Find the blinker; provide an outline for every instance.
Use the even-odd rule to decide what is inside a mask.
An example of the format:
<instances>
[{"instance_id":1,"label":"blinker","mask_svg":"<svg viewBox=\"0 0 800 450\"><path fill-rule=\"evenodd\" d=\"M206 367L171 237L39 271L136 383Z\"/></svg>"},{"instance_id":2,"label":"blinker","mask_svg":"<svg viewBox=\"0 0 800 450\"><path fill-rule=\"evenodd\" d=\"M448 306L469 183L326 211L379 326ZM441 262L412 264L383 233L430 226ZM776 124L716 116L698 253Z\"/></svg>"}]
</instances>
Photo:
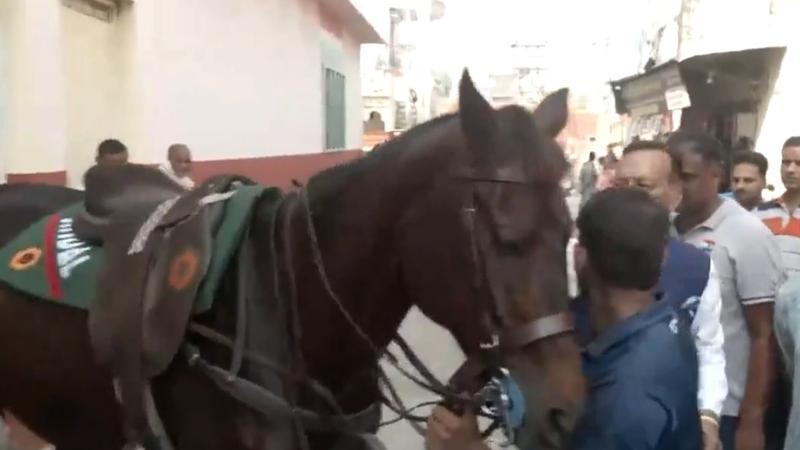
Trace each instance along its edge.
<instances>
[{"instance_id":1,"label":"blinker","mask_svg":"<svg viewBox=\"0 0 800 450\"><path fill-rule=\"evenodd\" d=\"M457 179L475 182L503 183L518 184L527 184L529 181L522 167L517 164L512 166L479 168L469 167L464 167L454 170L452 176Z\"/></svg>"}]
</instances>

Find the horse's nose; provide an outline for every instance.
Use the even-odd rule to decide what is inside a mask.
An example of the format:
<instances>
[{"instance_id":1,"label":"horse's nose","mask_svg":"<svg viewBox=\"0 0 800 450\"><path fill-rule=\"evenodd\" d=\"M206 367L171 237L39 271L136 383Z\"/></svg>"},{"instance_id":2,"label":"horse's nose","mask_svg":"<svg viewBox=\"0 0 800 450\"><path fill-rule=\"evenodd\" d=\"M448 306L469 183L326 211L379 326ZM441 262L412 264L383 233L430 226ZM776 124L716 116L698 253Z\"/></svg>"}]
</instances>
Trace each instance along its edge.
<instances>
[{"instance_id":1,"label":"horse's nose","mask_svg":"<svg viewBox=\"0 0 800 450\"><path fill-rule=\"evenodd\" d=\"M564 409L554 408L549 411L548 418L551 427L555 429L557 433L565 436L569 434L574 427L577 417L575 413L571 413Z\"/></svg>"},{"instance_id":2,"label":"horse's nose","mask_svg":"<svg viewBox=\"0 0 800 450\"><path fill-rule=\"evenodd\" d=\"M560 449L564 448L575 425L577 418L576 412L568 409L556 408L552 408L547 411L545 418L545 428L541 436L543 442L548 449Z\"/></svg>"}]
</instances>

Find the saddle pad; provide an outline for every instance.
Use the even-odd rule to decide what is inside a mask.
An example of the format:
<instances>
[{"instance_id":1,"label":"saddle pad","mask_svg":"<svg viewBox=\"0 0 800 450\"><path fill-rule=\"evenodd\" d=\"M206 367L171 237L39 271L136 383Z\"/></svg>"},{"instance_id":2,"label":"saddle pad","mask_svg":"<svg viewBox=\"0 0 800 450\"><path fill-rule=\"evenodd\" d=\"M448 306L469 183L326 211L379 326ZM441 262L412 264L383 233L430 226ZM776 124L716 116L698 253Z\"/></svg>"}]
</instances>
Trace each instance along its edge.
<instances>
[{"instance_id":1,"label":"saddle pad","mask_svg":"<svg viewBox=\"0 0 800 450\"><path fill-rule=\"evenodd\" d=\"M73 217L80 213L83 207L81 203L66 208L35 223L0 250L0 281L15 289L41 299L88 310L96 295L97 279L103 267L104 253L102 246L94 245L78 239L72 229ZM235 255L249 223L253 206L260 197L268 204L275 205L283 195L279 189L260 186L241 186L231 198L226 201L223 217L212 244L213 251L208 270L200 287L194 308L195 315L205 312L212 308L214 296L228 266Z\"/></svg>"}]
</instances>

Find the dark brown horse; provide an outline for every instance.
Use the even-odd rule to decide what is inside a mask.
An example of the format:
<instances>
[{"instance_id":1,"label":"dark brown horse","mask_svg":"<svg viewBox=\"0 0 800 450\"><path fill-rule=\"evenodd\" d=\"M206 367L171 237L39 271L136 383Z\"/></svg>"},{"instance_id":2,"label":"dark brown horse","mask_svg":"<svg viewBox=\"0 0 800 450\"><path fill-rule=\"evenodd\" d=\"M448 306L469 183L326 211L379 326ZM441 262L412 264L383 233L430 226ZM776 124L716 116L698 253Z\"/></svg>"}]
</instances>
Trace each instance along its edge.
<instances>
[{"instance_id":1,"label":"dark brown horse","mask_svg":"<svg viewBox=\"0 0 800 450\"><path fill-rule=\"evenodd\" d=\"M257 208L251 226L250 241L263 297L263 307L248 311L252 331L247 344L251 351L270 351L270 347L288 342L299 346L282 362L329 388L346 414L361 411L380 398L374 349L387 347L410 308L416 305L424 314L450 331L467 356L494 339L498 322L505 328L528 324L567 311L565 249L570 229L569 215L559 184L567 163L554 139L567 120L566 92L548 97L533 114L517 106L493 110L467 77L461 82L460 113L424 123L358 161L317 174L307 185L308 210L299 196L289 196L279 209L275 223ZM105 450L121 448L125 441L109 372L93 362L84 311L32 299L5 287L0 292L0 407L13 413L60 450ZM285 421L263 416L242 405L188 366L186 359L178 355L166 373L152 381L155 400L169 437L178 449L294 449L297 435ZM514 371L527 396L526 436L530 436L532 448L561 448L584 395L578 349L570 333L543 333L503 352L503 363ZM1 243L33 219L71 203L74 192L48 203L38 188L0 190L0 216L6 227ZM310 409L322 410L318 397L300 384L285 384L250 361L242 375ZM212 311L200 319L206 325L231 337L235 329L235 306L225 285ZM224 367L230 360L229 350L200 338L191 338L208 360ZM341 434L312 434L312 448L353 448ZM20 206L10 199L20 195L42 199L23 217ZM279 265L277 291L288 300L288 311L275 305L272 268ZM314 262L313 236L317 239L323 267ZM329 280L333 293L325 288L324 279ZM297 340L286 340L293 329ZM331 294L342 302L339 308Z\"/></svg>"}]
</instances>

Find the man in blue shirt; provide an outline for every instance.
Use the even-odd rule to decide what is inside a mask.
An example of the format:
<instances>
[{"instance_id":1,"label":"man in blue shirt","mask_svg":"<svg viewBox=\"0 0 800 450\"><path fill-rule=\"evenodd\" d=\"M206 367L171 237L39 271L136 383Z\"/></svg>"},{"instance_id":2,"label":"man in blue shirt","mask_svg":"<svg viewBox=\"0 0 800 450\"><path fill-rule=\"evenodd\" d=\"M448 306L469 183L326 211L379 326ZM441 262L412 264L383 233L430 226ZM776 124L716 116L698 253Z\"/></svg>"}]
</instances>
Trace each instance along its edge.
<instances>
[{"instance_id":1,"label":"man in blue shirt","mask_svg":"<svg viewBox=\"0 0 800 450\"><path fill-rule=\"evenodd\" d=\"M669 241L657 291L681 311L690 324L698 354L699 374L698 406L703 432L705 450L717 450L719 443L719 422L724 402L728 394L724 345L724 333L721 322L722 303L719 279L716 268L706 252L672 237ZM617 168L614 185L636 187L644 190L670 210L674 210L680 199L681 189L680 170L677 160L670 155L665 144L651 141L639 141L626 147ZM582 301L573 302L574 309L580 309ZM582 312L587 314L585 306Z\"/></svg>"},{"instance_id":2,"label":"man in blue shirt","mask_svg":"<svg viewBox=\"0 0 800 450\"><path fill-rule=\"evenodd\" d=\"M697 412L698 371L696 351L687 322L680 319L672 302L657 302L654 288L658 282L669 230L669 213L643 190L630 188L613 188L596 194L585 206L578 219L580 240L575 250L576 272L584 292L588 292L592 339L584 354L584 368L590 391L585 410L575 429L570 450L699 450L701 446L700 421ZM429 421L427 440L430 450L483 450L488 448L481 442L474 416L469 413L459 417L438 406Z\"/></svg>"}]
</instances>

